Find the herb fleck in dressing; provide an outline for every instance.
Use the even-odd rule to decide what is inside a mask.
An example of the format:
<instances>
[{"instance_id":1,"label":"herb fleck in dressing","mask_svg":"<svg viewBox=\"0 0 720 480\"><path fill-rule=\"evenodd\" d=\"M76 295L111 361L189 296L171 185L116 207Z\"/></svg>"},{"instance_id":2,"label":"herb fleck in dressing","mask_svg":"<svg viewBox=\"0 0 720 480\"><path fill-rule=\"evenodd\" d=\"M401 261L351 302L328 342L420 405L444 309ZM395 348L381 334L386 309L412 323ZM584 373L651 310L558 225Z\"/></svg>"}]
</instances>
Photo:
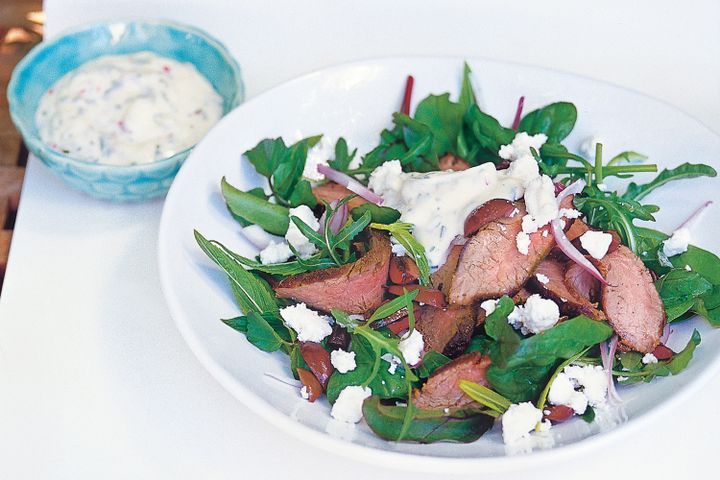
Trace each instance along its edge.
<instances>
[{"instance_id":1,"label":"herb fleck in dressing","mask_svg":"<svg viewBox=\"0 0 720 480\"><path fill-rule=\"evenodd\" d=\"M120 165L147 163L169 157L196 144L221 117L223 112L222 100L206 78L191 63L183 63L149 52L140 52L132 54L103 56L88 62L59 79L42 97L36 115L36 122L42 141L54 149L76 158L105 164Z\"/></svg>"}]
</instances>

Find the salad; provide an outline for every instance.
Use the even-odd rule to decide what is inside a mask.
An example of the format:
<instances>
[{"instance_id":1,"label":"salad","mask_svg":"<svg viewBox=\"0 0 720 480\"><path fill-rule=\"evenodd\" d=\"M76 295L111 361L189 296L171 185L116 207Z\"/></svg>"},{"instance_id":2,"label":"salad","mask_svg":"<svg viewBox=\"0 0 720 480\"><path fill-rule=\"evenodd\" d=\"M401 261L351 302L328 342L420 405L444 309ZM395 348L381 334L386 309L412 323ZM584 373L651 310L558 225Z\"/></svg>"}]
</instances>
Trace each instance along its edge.
<instances>
[{"instance_id":1,"label":"salad","mask_svg":"<svg viewBox=\"0 0 720 480\"><path fill-rule=\"evenodd\" d=\"M699 316L720 327L720 258L691 244L693 225L711 201L688 213L688 219L669 235L635 222L652 222L659 207L643 202L649 193L674 180L717 175L709 165L686 163L660 172L648 183L629 182L622 193L606 185L607 177L631 178L637 172L657 172L657 168L638 152L626 151L607 159L601 142L589 140L582 152L572 152L562 143L574 128L578 112L572 103L558 102L524 114L521 96L512 125L506 126L480 108L473 91L470 68L465 65L459 99L446 94L428 96L411 112L413 77L408 77L401 109L392 115L392 126L382 131L377 146L362 156L341 137L332 142L318 134L289 144L281 138L264 139L243 155L267 181L265 187L242 191L221 178L220 186L231 220L259 252L253 257L243 256L195 231L199 247L225 272L241 314L222 321L262 351L285 353L301 397L312 403L325 394L335 420L355 424L363 419L374 433L389 441L429 442L474 442L499 420L506 444L528 438L576 416L592 423L596 412L621 401L615 388L679 373L688 365L701 338L696 330L680 352L666 347L670 324Z\"/></svg>"}]
</instances>

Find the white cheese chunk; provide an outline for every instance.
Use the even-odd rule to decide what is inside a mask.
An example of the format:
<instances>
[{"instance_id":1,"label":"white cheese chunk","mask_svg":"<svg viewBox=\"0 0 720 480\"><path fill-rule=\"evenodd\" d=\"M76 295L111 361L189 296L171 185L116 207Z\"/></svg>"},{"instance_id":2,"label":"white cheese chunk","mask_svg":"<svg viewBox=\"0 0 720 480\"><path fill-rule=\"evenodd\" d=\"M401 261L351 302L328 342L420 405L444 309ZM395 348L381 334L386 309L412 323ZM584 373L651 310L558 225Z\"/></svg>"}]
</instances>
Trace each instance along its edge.
<instances>
[{"instance_id":1,"label":"white cheese chunk","mask_svg":"<svg viewBox=\"0 0 720 480\"><path fill-rule=\"evenodd\" d=\"M558 322L560 315L559 309L556 303L551 300L543 299L537 294L532 294L527 300L523 306L516 306L512 313L508 317L508 321L515 329L520 329L523 334L531 333L536 334L552 327Z\"/></svg>"},{"instance_id":2,"label":"white cheese chunk","mask_svg":"<svg viewBox=\"0 0 720 480\"><path fill-rule=\"evenodd\" d=\"M494 312L496 308L498 301L497 299L490 299L483 301L480 305L480 307L485 311L485 315L487 316Z\"/></svg>"},{"instance_id":3,"label":"white cheese chunk","mask_svg":"<svg viewBox=\"0 0 720 480\"><path fill-rule=\"evenodd\" d=\"M330 355L332 364L335 369L342 374L352 371L357 367L356 360L355 361L356 353L352 352L345 351L341 349L337 349L332 351Z\"/></svg>"},{"instance_id":4,"label":"white cheese chunk","mask_svg":"<svg viewBox=\"0 0 720 480\"><path fill-rule=\"evenodd\" d=\"M280 314L287 326L288 326L297 332L297 339L301 341L320 342L332 333L332 329L329 317L321 315L316 311L309 309L304 302L280 309Z\"/></svg>"},{"instance_id":5,"label":"white cheese chunk","mask_svg":"<svg viewBox=\"0 0 720 480\"><path fill-rule=\"evenodd\" d=\"M337 420L349 423L357 423L363 418L362 407L364 400L372 395L371 389L367 387L355 386L350 385L344 388L340 393L331 410L331 416Z\"/></svg>"},{"instance_id":6,"label":"white cheese chunk","mask_svg":"<svg viewBox=\"0 0 720 480\"><path fill-rule=\"evenodd\" d=\"M688 228L681 228L675 231L674 231L670 238L666 239L663 243L663 253L668 257L669 257L681 254L687 251L691 238L690 232Z\"/></svg>"},{"instance_id":7,"label":"white cheese chunk","mask_svg":"<svg viewBox=\"0 0 720 480\"><path fill-rule=\"evenodd\" d=\"M580 236L580 242L583 248L594 258L598 260L604 258L612 242L613 238L611 234L603 232L589 230Z\"/></svg>"},{"instance_id":8,"label":"white cheese chunk","mask_svg":"<svg viewBox=\"0 0 720 480\"><path fill-rule=\"evenodd\" d=\"M286 242L283 241L279 242L272 242L260 251L260 260L263 265L286 262L293 254Z\"/></svg>"},{"instance_id":9,"label":"white cheese chunk","mask_svg":"<svg viewBox=\"0 0 720 480\"><path fill-rule=\"evenodd\" d=\"M531 242L530 238L528 234L524 232L519 232L516 236L516 246L519 252L524 255L529 255L529 247Z\"/></svg>"},{"instance_id":10,"label":"white cheese chunk","mask_svg":"<svg viewBox=\"0 0 720 480\"><path fill-rule=\"evenodd\" d=\"M654 364L658 363L658 360L653 353L647 353L643 356L642 361L642 363L647 365L648 364Z\"/></svg>"},{"instance_id":11,"label":"white cheese chunk","mask_svg":"<svg viewBox=\"0 0 720 480\"><path fill-rule=\"evenodd\" d=\"M386 353L381 356L381 359L389 363L388 369L388 373L394 375L396 371L398 366L402 364L402 360L398 357L390 353Z\"/></svg>"},{"instance_id":12,"label":"white cheese chunk","mask_svg":"<svg viewBox=\"0 0 720 480\"><path fill-rule=\"evenodd\" d=\"M293 246L302 259L310 257L317 251L316 247L304 236L292 220L291 220L285 237L288 243ZM289 209L289 215L297 217L317 232L320 226L318 220L310 208L304 204L297 207Z\"/></svg>"},{"instance_id":13,"label":"white cheese chunk","mask_svg":"<svg viewBox=\"0 0 720 480\"><path fill-rule=\"evenodd\" d=\"M398 347L408 365L413 366L419 363L422 357L424 346L423 337L419 330L415 329L409 334L407 332L401 339L398 345Z\"/></svg>"},{"instance_id":14,"label":"white cheese chunk","mask_svg":"<svg viewBox=\"0 0 720 480\"><path fill-rule=\"evenodd\" d=\"M530 436L530 432L534 430L537 425L542 419L543 415L541 410L537 409L531 402L525 402L524 403L512 404L501 418L503 439L506 444L510 444Z\"/></svg>"}]
</instances>

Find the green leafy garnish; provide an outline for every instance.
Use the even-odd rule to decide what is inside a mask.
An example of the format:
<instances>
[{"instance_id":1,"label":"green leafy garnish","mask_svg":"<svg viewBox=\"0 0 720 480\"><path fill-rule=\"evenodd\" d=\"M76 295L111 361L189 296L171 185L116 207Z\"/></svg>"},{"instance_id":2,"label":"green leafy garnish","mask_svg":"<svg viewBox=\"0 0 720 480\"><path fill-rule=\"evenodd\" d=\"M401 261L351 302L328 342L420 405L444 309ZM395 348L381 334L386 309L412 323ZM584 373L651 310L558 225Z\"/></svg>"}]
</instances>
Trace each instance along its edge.
<instances>
[{"instance_id":1,"label":"green leafy garnish","mask_svg":"<svg viewBox=\"0 0 720 480\"><path fill-rule=\"evenodd\" d=\"M461 380L459 386L469 397L488 408L499 416L505 413L512 403L511 401L494 391L482 385L465 380Z\"/></svg>"},{"instance_id":2,"label":"green leafy garnish","mask_svg":"<svg viewBox=\"0 0 720 480\"><path fill-rule=\"evenodd\" d=\"M299 141L288 147L281 138L271 139L264 139L253 148L244 153L258 173L268 178L271 190L277 203L284 206L295 207L303 204L312 207L316 205L316 200L312 193L311 185L308 181L302 178L308 151L319 142L322 136L314 136Z\"/></svg>"},{"instance_id":3,"label":"green leafy garnish","mask_svg":"<svg viewBox=\"0 0 720 480\"><path fill-rule=\"evenodd\" d=\"M648 183L639 185L633 182L629 184L627 189L621 198L633 200L640 200L654 190L672 181L699 177L703 176L714 177L718 174L712 167L704 164L695 164L685 163L672 169L665 169L657 175L655 179Z\"/></svg>"},{"instance_id":4,"label":"green leafy garnish","mask_svg":"<svg viewBox=\"0 0 720 480\"><path fill-rule=\"evenodd\" d=\"M380 206L368 202L352 209L350 213L355 220L359 219L365 212L369 212L371 216L371 222L376 223L391 224L399 220L401 213L393 208Z\"/></svg>"},{"instance_id":5,"label":"green leafy garnish","mask_svg":"<svg viewBox=\"0 0 720 480\"><path fill-rule=\"evenodd\" d=\"M531 135L542 133L548 136L548 142L553 143L558 143L567 137L573 129L577 119L577 112L576 108L572 103L566 102L557 102L533 111L524 116L520 122L518 130L526 132Z\"/></svg>"},{"instance_id":6,"label":"green leafy garnish","mask_svg":"<svg viewBox=\"0 0 720 480\"><path fill-rule=\"evenodd\" d=\"M623 379L618 378L619 383L625 385L640 382L649 382L658 376L663 376L676 375L686 368L693 356L694 351L701 341L700 335L698 331L694 330L690 339L682 351L675 354L669 359L647 364L642 364L642 354L635 352L627 352L619 354L620 362L623 368L621 371L614 370L612 374Z\"/></svg>"},{"instance_id":7,"label":"green leafy garnish","mask_svg":"<svg viewBox=\"0 0 720 480\"><path fill-rule=\"evenodd\" d=\"M413 227L412 223L397 222L388 225L377 223L373 223L369 226L374 229L388 231L397 242L402 245L415 262L419 270L420 274L419 280L421 285L429 285L430 281L429 277L430 271L429 263L425 254L425 249L414 237L411 232Z\"/></svg>"},{"instance_id":8,"label":"green leafy garnish","mask_svg":"<svg viewBox=\"0 0 720 480\"><path fill-rule=\"evenodd\" d=\"M409 406L383 405L379 396L372 395L363 402L363 415L372 431L382 438L395 441L403 440L421 443L431 443L444 440L465 443L473 442L485 433L492 426L494 418L485 410L469 408L464 409L434 410L415 409L413 413L413 421L406 428L405 420L408 416Z\"/></svg>"},{"instance_id":9,"label":"green leafy garnish","mask_svg":"<svg viewBox=\"0 0 720 480\"><path fill-rule=\"evenodd\" d=\"M272 234L279 235L284 235L287 231L289 220L288 218L289 212L288 208L280 205L274 204L266 200L264 196L259 196L257 190L248 192L244 192L232 186L223 177L221 181L221 191L226 202L228 208L235 218L244 226L254 224L258 225L266 231Z\"/></svg>"},{"instance_id":10,"label":"green leafy garnish","mask_svg":"<svg viewBox=\"0 0 720 480\"><path fill-rule=\"evenodd\" d=\"M274 293L268 285L238 263L233 256L220 247L214 244L202 236L199 232L194 231L195 239L200 247L227 275L238 294L236 297L242 310L246 315L250 312L264 313L268 312L277 313L279 309Z\"/></svg>"}]
</instances>

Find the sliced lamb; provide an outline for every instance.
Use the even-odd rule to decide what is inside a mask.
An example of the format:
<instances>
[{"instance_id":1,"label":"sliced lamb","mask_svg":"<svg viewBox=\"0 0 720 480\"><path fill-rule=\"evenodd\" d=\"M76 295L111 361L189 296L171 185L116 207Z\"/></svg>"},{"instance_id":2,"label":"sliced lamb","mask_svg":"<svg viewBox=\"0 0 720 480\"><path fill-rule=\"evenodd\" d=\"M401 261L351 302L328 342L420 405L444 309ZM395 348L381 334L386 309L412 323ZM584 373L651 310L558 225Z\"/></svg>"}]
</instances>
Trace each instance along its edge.
<instances>
[{"instance_id":1,"label":"sliced lamb","mask_svg":"<svg viewBox=\"0 0 720 480\"><path fill-rule=\"evenodd\" d=\"M354 193L345 187L334 182L330 182L316 186L312 189L312 193L318 201L322 200L328 203L335 201L338 201L350 195L354 195ZM348 201L348 208L352 209L367 202L364 198L357 196Z\"/></svg>"},{"instance_id":2,"label":"sliced lamb","mask_svg":"<svg viewBox=\"0 0 720 480\"><path fill-rule=\"evenodd\" d=\"M615 251L608 254L601 260L595 262L608 283L601 288L602 308L614 330L618 334L621 348L646 353L651 352L659 345L666 319L664 307L653 281L652 275L640 259L628 248L622 245Z\"/></svg>"},{"instance_id":3,"label":"sliced lamb","mask_svg":"<svg viewBox=\"0 0 720 480\"><path fill-rule=\"evenodd\" d=\"M518 292L534 272L538 265L554 246L554 239L547 226L531 234L528 254L525 255L518 251L516 240L517 234L521 232L522 219L526 212L523 202L516 202L514 214L491 222L478 231L465 245L459 259L448 295L451 304L468 305L485 299L498 298L506 294L513 295Z\"/></svg>"},{"instance_id":4,"label":"sliced lamb","mask_svg":"<svg viewBox=\"0 0 720 480\"><path fill-rule=\"evenodd\" d=\"M561 261L548 257L542 261L528 283L530 288L544 297L553 300L559 307L562 314L570 316L584 315L597 320L605 320L605 315L597 308L597 304L593 304L569 285L565 281L565 266Z\"/></svg>"},{"instance_id":5,"label":"sliced lamb","mask_svg":"<svg viewBox=\"0 0 720 480\"><path fill-rule=\"evenodd\" d=\"M437 308L427 305L423 305L421 314L416 322L416 328L422 333L426 351L434 350L452 358L459 356L467 349L475 327L475 317L472 307L453 307L445 309Z\"/></svg>"},{"instance_id":6,"label":"sliced lamb","mask_svg":"<svg viewBox=\"0 0 720 480\"><path fill-rule=\"evenodd\" d=\"M590 302L595 303L600 300L600 282L595 278L581 266L571 261L567 266L564 277L565 284L571 289Z\"/></svg>"},{"instance_id":7,"label":"sliced lamb","mask_svg":"<svg viewBox=\"0 0 720 480\"><path fill-rule=\"evenodd\" d=\"M278 298L289 298L320 310L327 311L339 309L351 314L363 314L378 307L383 301L391 254L391 245L388 235L372 230L370 236L370 250L357 261L346 265L309 272L288 277L273 286Z\"/></svg>"},{"instance_id":8,"label":"sliced lamb","mask_svg":"<svg viewBox=\"0 0 720 480\"><path fill-rule=\"evenodd\" d=\"M463 249L463 245L455 245L451 247L445 263L429 277L433 287L441 291L447 295L452 281L452 278L455 272L460 255Z\"/></svg>"},{"instance_id":9,"label":"sliced lamb","mask_svg":"<svg viewBox=\"0 0 720 480\"><path fill-rule=\"evenodd\" d=\"M435 371L422 388L413 391L413 402L416 407L424 409L434 409L473 406L479 406L459 388L459 380L467 380L487 386L489 385L486 379L486 371L490 363L489 357L483 356L478 352L472 352L456 359Z\"/></svg>"}]
</instances>

